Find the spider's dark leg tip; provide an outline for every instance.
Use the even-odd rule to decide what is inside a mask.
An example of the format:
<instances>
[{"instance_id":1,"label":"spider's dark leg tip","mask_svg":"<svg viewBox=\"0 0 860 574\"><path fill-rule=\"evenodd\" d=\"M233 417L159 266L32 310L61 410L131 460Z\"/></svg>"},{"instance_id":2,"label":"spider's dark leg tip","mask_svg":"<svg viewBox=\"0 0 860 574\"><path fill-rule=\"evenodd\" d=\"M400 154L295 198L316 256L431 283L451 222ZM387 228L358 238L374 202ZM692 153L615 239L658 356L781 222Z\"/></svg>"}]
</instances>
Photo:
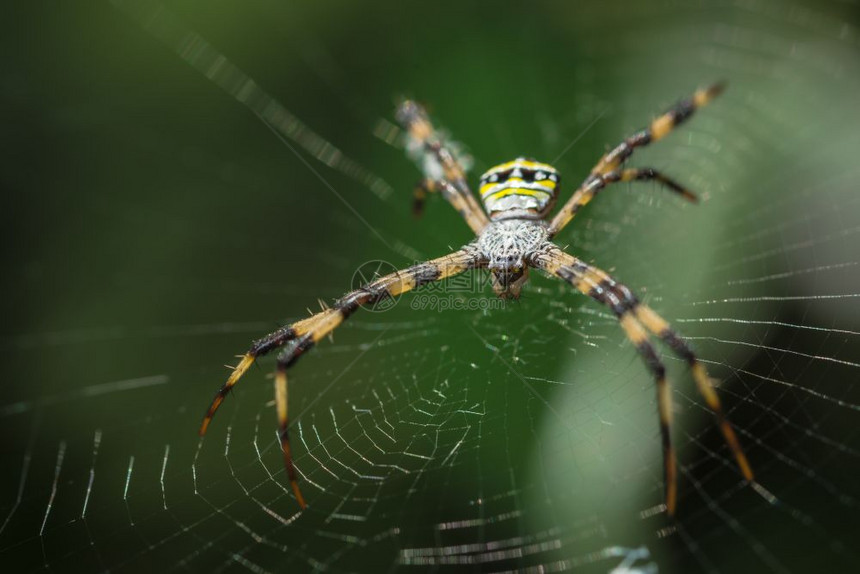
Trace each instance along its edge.
<instances>
[{"instance_id":1,"label":"spider's dark leg tip","mask_svg":"<svg viewBox=\"0 0 860 574\"><path fill-rule=\"evenodd\" d=\"M420 197L417 191L414 198L412 205L412 215L415 219L419 219L423 216L424 212L425 204L425 196L422 190Z\"/></svg>"},{"instance_id":2,"label":"spider's dark leg tip","mask_svg":"<svg viewBox=\"0 0 860 574\"><path fill-rule=\"evenodd\" d=\"M669 186L674 191L684 200L694 204L699 204L700 202L699 196L685 188L678 186L677 188Z\"/></svg>"},{"instance_id":3,"label":"spider's dark leg tip","mask_svg":"<svg viewBox=\"0 0 860 574\"><path fill-rule=\"evenodd\" d=\"M719 80L710 86L707 90L710 95L715 97L723 93L728 85L728 80Z\"/></svg>"},{"instance_id":4,"label":"spider's dark leg tip","mask_svg":"<svg viewBox=\"0 0 860 574\"><path fill-rule=\"evenodd\" d=\"M743 461L740 465L741 472L746 480L751 483L755 481L754 474L750 465L748 461L744 455Z\"/></svg>"},{"instance_id":5,"label":"spider's dark leg tip","mask_svg":"<svg viewBox=\"0 0 860 574\"><path fill-rule=\"evenodd\" d=\"M208 427L227 394L232 390L232 388L236 383L255 361L255 355L248 353L243 356L241 361L233 370L226 383L219 389L206 412L198 432L199 436L203 437L206 434Z\"/></svg>"},{"instance_id":6,"label":"spider's dark leg tip","mask_svg":"<svg viewBox=\"0 0 860 574\"><path fill-rule=\"evenodd\" d=\"M307 505L299 488L297 481L293 480L291 484L293 492L301 509L303 510L307 509Z\"/></svg>"},{"instance_id":7,"label":"spider's dark leg tip","mask_svg":"<svg viewBox=\"0 0 860 574\"><path fill-rule=\"evenodd\" d=\"M707 104L713 99L723 93L726 88L727 84L725 81L720 81L706 88L696 91L692 99L693 108L698 108Z\"/></svg>"}]
</instances>

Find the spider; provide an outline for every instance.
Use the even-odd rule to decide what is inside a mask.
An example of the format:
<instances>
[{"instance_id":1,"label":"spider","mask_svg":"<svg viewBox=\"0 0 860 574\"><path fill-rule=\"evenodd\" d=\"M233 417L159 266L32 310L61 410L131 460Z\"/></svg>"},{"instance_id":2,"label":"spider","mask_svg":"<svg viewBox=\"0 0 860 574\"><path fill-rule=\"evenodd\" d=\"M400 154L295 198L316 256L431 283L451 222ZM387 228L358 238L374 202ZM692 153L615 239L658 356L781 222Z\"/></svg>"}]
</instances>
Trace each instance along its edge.
<instances>
[{"instance_id":1,"label":"spider","mask_svg":"<svg viewBox=\"0 0 860 574\"><path fill-rule=\"evenodd\" d=\"M665 367L649 339L649 333L661 339L679 357L686 361L699 391L712 413L746 481L753 481L753 473L703 364L688 344L656 312L641 302L628 288L603 271L562 250L551 240L601 191L616 182L655 180L685 199L695 202L697 196L652 168L623 168L624 162L639 148L661 139L723 91L723 84L715 84L677 102L671 109L603 155L572 196L551 220L547 220L558 196L560 173L550 165L522 157L493 167L481 176L479 194L484 205L483 211L468 186L459 149L433 127L424 109L414 101L406 100L397 106L396 117L406 132L407 146L422 168L425 177L416 188L413 209L420 215L427 193L439 193L460 213L477 238L450 254L381 277L338 299L334 305L308 318L280 328L253 343L214 398L203 420L198 434L204 436L215 413L236 382L258 358L280 347L274 381L279 435L287 475L299 507L306 508L293 464L289 436L287 370L306 352L360 308L472 269L487 269L491 274L493 290L501 298L518 298L531 267L562 280L611 310L655 380L664 465L664 504L669 515L675 514L677 494L677 467L671 436L672 404L670 387L665 375Z\"/></svg>"}]
</instances>

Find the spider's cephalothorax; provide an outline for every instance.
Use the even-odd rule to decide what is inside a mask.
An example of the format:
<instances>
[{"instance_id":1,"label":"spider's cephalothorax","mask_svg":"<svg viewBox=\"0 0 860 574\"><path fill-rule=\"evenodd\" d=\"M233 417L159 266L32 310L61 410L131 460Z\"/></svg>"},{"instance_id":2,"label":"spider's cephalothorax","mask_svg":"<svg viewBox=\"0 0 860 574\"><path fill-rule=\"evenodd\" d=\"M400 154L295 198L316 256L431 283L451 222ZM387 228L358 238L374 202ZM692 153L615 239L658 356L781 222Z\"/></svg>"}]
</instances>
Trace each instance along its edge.
<instances>
[{"instance_id":1,"label":"spider's cephalothorax","mask_svg":"<svg viewBox=\"0 0 860 574\"><path fill-rule=\"evenodd\" d=\"M543 220L536 221L529 219L505 219L501 221L493 221L484 228L475 242L482 258L487 261L487 267L492 274L493 287L496 294L503 298L519 298L522 287L528 278L528 262L541 250L552 246L548 239L547 225Z\"/></svg>"},{"instance_id":2,"label":"spider's cephalothorax","mask_svg":"<svg viewBox=\"0 0 860 574\"><path fill-rule=\"evenodd\" d=\"M753 473L734 432L726 418L706 370L690 346L655 311L639 301L632 291L602 270L564 251L551 240L602 190L616 182L641 180L658 182L690 201L696 196L652 168L627 168L623 165L636 149L659 140L722 91L722 84L701 89L602 156L562 208L549 221L545 220L556 199L561 177L552 166L521 157L492 168L481 177L480 196L486 208L485 214L469 188L461 148L434 128L422 106L412 101L401 102L396 117L404 128L407 149L420 166L425 176L415 189L413 212L421 214L427 194L440 193L460 214L475 234L477 239L449 254L381 277L348 294L315 315L283 327L254 342L211 403L199 431L204 435L214 414L237 381L259 357L281 347L275 377L275 403L279 426L279 436L288 477L299 505L305 507L293 462L288 433L287 390L287 368L360 308L474 269L485 269L492 273L494 291L501 297L518 297L531 266L566 283L611 311L654 377L663 450L666 510L673 515L677 497L677 469L671 437L672 394L663 363L650 339L656 336L688 364L701 396L713 413L745 479L752 481Z\"/></svg>"},{"instance_id":3,"label":"spider's cephalothorax","mask_svg":"<svg viewBox=\"0 0 860 574\"><path fill-rule=\"evenodd\" d=\"M479 192L489 216L495 221L507 219L541 219L548 213L555 203L560 182L560 176L557 170L549 164L540 163L528 158L520 157L514 160L493 167L481 176Z\"/></svg>"}]
</instances>

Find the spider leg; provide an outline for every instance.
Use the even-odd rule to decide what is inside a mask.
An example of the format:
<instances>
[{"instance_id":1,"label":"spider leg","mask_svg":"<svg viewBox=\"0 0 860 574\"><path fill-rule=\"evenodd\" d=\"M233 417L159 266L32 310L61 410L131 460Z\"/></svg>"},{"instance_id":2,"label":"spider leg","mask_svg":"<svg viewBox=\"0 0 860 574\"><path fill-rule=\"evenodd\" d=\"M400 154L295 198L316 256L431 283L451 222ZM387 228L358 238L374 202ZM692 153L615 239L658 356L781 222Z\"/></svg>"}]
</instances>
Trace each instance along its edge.
<instances>
[{"instance_id":1,"label":"spider leg","mask_svg":"<svg viewBox=\"0 0 860 574\"><path fill-rule=\"evenodd\" d=\"M419 161L425 174L424 191L434 191L427 183L437 188L445 198L464 218L471 229L477 234L489 223L489 219L475 198L466 181L465 172L456 155L445 143L444 138L436 131L423 107L412 100L405 100L396 109L396 117L408 134L412 144L418 149ZM420 203L423 205L423 194Z\"/></svg>"},{"instance_id":2,"label":"spider leg","mask_svg":"<svg viewBox=\"0 0 860 574\"><path fill-rule=\"evenodd\" d=\"M671 437L672 419L672 406L671 387L665 375L665 367L658 356L654 347L649 340L646 332L642 325L629 314L619 316L619 321L625 333L641 356L654 377L656 385L658 408L664 465L665 500L668 514L673 516L676 508L677 492L677 463L674 448Z\"/></svg>"},{"instance_id":3,"label":"spider leg","mask_svg":"<svg viewBox=\"0 0 860 574\"><path fill-rule=\"evenodd\" d=\"M727 443L732 451L745 479L751 482L754 477L753 472L734 431L723 411L720 400L717 394L712 381L703 365L687 342L675 332L665 320L649 307L643 304L637 304L633 310L638 320L651 332L662 339L672 350L675 354L685 360L689 364L693 378L701 395L705 398L706 403L713 414Z\"/></svg>"},{"instance_id":4,"label":"spider leg","mask_svg":"<svg viewBox=\"0 0 860 574\"><path fill-rule=\"evenodd\" d=\"M647 306L640 303L629 289L601 270L557 249L551 249L535 256L532 261L535 266L569 283L582 293L609 307L618 319L621 326L655 377L663 447L667 510L670 515L675 512L677 491L677 472L670 431L672 416L670 387L665 377L665 369L649 340L647 330L659 337L678 355L687 361L700 393L715 416L720 429L745 479L752 481L753 474L748 461L730 424L724 414L717 394L703 365L686 342L672 330L668 323Z\"/></svg>"},{"instance_id":5,"label":"spider leg","mask_svg":"<svg viewBox=\"0 0 860 574\"><path fill-rule=\"evenodd\" d=\"M596 177L608 174L617 170L633 153L636 148L642 147L662 139L676 127L688 119L699 108L707 104L724 90L725 84L719 83L706 88L697 90L690 98L683 99L678 102L668 111L652 121L648 127L627 138L621 143L604 155L591 171L589 175L570 199L554 217L550 225L550 236L555 235L568 224L579 207L578 203L582 196L581 192L591 184Z\"/></svg>"},{"instance_id":6,"label":"spider leg","mask_svg":"<svg viewBox=\"0 0 860 574\"><path fill-rule=\"evenodd\" d=\"M199 430L201 436L205 435L209 425L217 410L230 390L257 359L275 349L289 345L278 357L275 381L276 403L280 431L279 435L289 478L300 505L304 506L304 501L299 492L292 460L287 429L287 383L286 370L294 364L302 354L314 347L316 343L328 335L361 306L374 304L432 282L439 281L473 268L483 266L485 262L473 247L466 247L460 250L440 258L417 264L405 269L383 276L344 296L331 307L306 319L285 326L254 342L226 382L216 394L204 417Z\"/></svg>"},{"instance_id":7,"label":"spider leg","mask_svg":"<svg viewBox=\"0 0 860 574\"><path fill-rule=\"evenodd\" d=\"M627 169L611 171L605 174L590 175L586 180L575 192L563 209L559 212L550 225L549 232L550 237L554 236L558 231L573 219L580 209L586 205L601 191L610 185L617 182L644 181L655 180L683 198L694 203L698 202L698 197L678 183L653 168L629 168Z\"/></svg>"}]
</instances>

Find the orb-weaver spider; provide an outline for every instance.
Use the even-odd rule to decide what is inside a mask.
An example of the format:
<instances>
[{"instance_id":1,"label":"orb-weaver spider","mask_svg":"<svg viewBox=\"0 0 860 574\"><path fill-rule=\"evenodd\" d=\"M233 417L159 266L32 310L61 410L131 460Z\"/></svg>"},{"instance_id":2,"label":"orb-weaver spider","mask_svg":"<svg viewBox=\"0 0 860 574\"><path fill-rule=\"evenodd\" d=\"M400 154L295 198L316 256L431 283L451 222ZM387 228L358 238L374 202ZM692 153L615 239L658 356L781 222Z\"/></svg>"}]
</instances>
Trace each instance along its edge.
<instances>
[{"instance_id":1,"label":"orb-weaver spider","mask_svg":"<svg viewBox=\"0 0 860 574\"><path fill-rule=\"evenodd\" d=\"M481 209L469 187L458 154L432 126L424 109L412 100L400 103L395 115L407 133L408 148L417 153L425 178L415 191L415 210L420 212L426 193L439 192L462 216L477 236L475 240L452 253L379 278L337 300L333 306L308 318L283 327L254 342L211 403L199 430L202 437L228 392L258 357L285 346L277 358L275 382L279 435L287 473L299 506L306 508L294 471L288 433L287 388L286 371L296 360L362 306L371 304L478 267L491 271L494 291L501 297L517 298L532 266L569 283L580 292L609 307L655 378L664 463L666 509L671 516L676 511L677 467L671 438L672 402L664 366L649 339L649 332L663 340L675 354L687 361L698 389L713 413L745 479L751 481L754 475L734 432L723 413L720 402L705 368L687 343L656 312L640 302L630 290L603 271L561 250L552 240L596 194L614 182L654 179L687 200L696 201L696 196L652 168L621 168L636 149L661 139L722 91L723 86L718 84L695 92L692 97L678 102L669 111L652 121L649 127L629 137L603 156L552 221L545 221L556 200L561 176L553 166L521 157L494 167L481 176L479 192L486 211Z\"/></svg>"}]
</instances>

